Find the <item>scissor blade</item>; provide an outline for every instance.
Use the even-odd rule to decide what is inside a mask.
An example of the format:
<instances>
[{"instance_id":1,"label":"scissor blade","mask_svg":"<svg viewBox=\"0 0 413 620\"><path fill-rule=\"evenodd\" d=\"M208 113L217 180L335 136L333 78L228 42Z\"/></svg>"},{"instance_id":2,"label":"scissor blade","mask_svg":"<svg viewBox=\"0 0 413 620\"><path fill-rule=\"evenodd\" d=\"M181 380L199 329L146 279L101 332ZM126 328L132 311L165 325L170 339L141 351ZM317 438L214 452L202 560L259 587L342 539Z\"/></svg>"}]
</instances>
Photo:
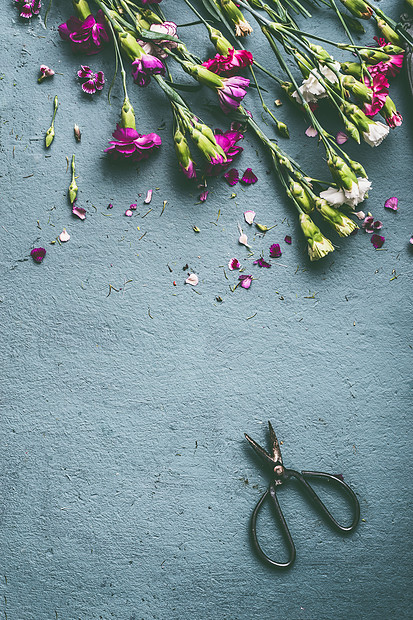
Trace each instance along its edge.
<instances>
[{"instance_id":1,"label":"scissor blade","mask_svg":"<svg viewBox=\"0 0 413 620\"><path fill-rule=\"evenodd\" d=\"M247 434L245 432L245 437L252 447L257 454L273 469L274 465L274 463L273 459L269 453L265 450Z\"/></svg>"},{"instance_id":2,"label":"scissor blade","mask_svg":"<svg viewBox=\"0 0 413 620\"><path fill-rule=\"evenodd\" d=\"M270 421L268 421L269 429L271 444L271 453L273 461L281 465L283 464L281 452L278 440L272 425Z\"/></svg>"}]
</instances>

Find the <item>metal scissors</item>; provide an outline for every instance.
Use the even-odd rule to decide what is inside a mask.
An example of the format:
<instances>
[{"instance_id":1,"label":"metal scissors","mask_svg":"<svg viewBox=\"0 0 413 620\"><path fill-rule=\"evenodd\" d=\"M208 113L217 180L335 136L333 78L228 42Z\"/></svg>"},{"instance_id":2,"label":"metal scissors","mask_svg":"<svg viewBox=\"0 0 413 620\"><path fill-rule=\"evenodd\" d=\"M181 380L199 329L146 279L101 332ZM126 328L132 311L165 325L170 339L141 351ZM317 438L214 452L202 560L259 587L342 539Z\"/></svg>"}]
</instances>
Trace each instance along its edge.
<instances>
[{"instance_id":1,"label":"metal scissors","mask_svg":"<svg viewBox=\"0 0 413 620\"><path fill-rule=\"evenodd\" d=\"M354 531L359 521L360 513L360 507L358 499L352 489L338 476L321 472L307 471L300 472L284 467L279 444L271 423L268 421L271 446L270 454L245 433L245 437L255 451L271 470L272 478L268 489L261 497L253 511L251 521L251 530L253 543L259 557L264 561L272 566L282 569L287 569L293 564L296 556L296 549L277 497L277 487L286 483L292 478L296 478L308 493L312 501L332 526L342 532L348 533ZM256 531L257 517L265 501L269 497L273 505L289 550L289 558L287 562L277 562L268 557L259 544ZM310 485L306 478L318 478L324 480L330 480L339 485L350 498L353 508L353 520L351 525L345 526L339 524Z\"/></svg>"}]
</instances>

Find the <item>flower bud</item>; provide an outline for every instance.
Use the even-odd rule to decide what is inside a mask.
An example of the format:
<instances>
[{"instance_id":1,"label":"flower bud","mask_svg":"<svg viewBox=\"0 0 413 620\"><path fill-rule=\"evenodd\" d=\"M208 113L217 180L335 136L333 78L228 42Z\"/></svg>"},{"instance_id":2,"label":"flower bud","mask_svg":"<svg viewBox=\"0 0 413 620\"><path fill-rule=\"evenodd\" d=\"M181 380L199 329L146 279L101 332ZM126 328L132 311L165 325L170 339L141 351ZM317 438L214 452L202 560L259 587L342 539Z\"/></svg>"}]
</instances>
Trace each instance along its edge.
<instances>
[{"instance_id":1,"label":"flower bud","mask_svg":"<svg viewBox=\"0 0 413 620\"><path fill-rule=\"evenodd\" d=\"M233 1L234 0L220 0L220 4L227 17L231 20L234 25L235 29L235 35L238 37L242 37L251 34L252 28L245 18L243 14Z\"/></svg>"},{"instance_id":2,"label":"flower bud","mask_svg":"<svg viewBox=\"0 0 413 620\"><path fill-rule=\"evenodd\" d=\"M360 56L369 64L377 64L380 62L387 62L390 58L390 56L382 51L372 49L364 48L359 50ZM383 50L385 48L380 48Z\"/></svg>"},{"instance_id":3,"label":"flower bud","mask_svg":"<svg viewBox=\"0 0 413 620\"><path fill-rule=\"evenodd\" d=\"M221 147L215 142L215 144L212 142L197 129L193 127L188 127L189 132L190 130L191 137L197 146L208 160L212 163L221 163L225 162L227 158L225 153Z\"/></svg>"},{"instance_id":4,"label":"flower bud","mask_svg":"<svg viewBox=\"0 0 413 620\"><path fill-rule=\"evenodd\" d=\"M367 178L367 174L364 168L359 162L350 159L349 164L351 168L357 177Z\"/></svg>"},{"instance_id":5,"label":"flower bud","mask_svg":"<svg viewBox=\"0 0 413 620\"><path fill-rule=\"evenodd\" d=\"M314 209L314 205L313 201L301 184L296 181L291 180L289 186L291 194L294 197L295 201L305 213L310 214Z\"/></svg>"},{"instance_id":6,"label":"flower bud","mask_svg":"<svg viewBox=\"0 0 413 620\"><path fill-rule=\"evenodd\" d=\"M52 143L55 136L55 131L53 123L49 128L46 133L45 140L45 144L46 148L49 148Z\"/></svg>"},{"instance_id":7,"label":"flower bud","mask_svg":"<svg viewBox=\"0 0 413 620\"><path fill-rule=\"evenodd\" d=\"M369 19L373 13L371 8L362 0L341 0L342 4L356 17L363 19Z\"/></svg>"},{"instance_id":8,"label":"flower bud","mask_svg":"<svg viewBox=\"0 0 413 620\"><path fill-rule=\"evenodd\" d=\"M385 39L389 41L395 45L401 47L403 44L401 39L397 33L381 18L377 18L377 25L383 35Z\"/></svg>"},{"instance_id":9,"label":"flower bud","mask_svg":"<svg viewBox=\"0 0 413 620\"><path fill-rule=\"evenodd\" d=\"M300 224L301 227L308 244L308 253L311 261L318 260L334 250L334 248L330 240L323 236L323 235L319 229L312 220L309 215L302 213L299 218Z\"/></svg>"},{"instance_id":10,"label":"flower bud","mask_svg":"<svg viewBox=\"0 0 413 620\"><path fill-rule=\"evenodd\" d=\"M362 77L362 68L360 64L359 63L351 62L343 62L345 63L341 63L341 71L345 74L351 75L358 79Z\"/></svg>"},{"instance_id":11,"label":"flower bud","mask_svg":"<svg viewBox=\"0 0 413 620\"><path fill-rule=\"evenodd\" d=\"M177 129L174 135L174 142L175 150L179 164L182 170L187 178L193 178L196 176L195 167L194 163L192 159L188 143L184 135L179 128Z\"/></svg>"},{"instance_id":12,"label":"flower bud","mask_svg":"<svg viewBox=\"0 0 413 620\"><path fill-rule=\"evenodd\" d=\"M122 107L121 112L121 119L120 123L121 127L126 128L136 129L136 123L134 110L128 98L129 97L125 97Z\"/></svg>"},{"instance_id":13,"label":"flower bud","mask_svg":"<svg viewBox=\"0 0 413 620\"><path fill-rule=\"evenodd\" d=\"M205 67L201 65L194 64L187 61L182 63L184 70L193 77L200 83L205 85L211 88L222 88L224 83L222 79L217 75L209 70Z\"/></svg>"},{"instance_id":14,"label":"flower bud","mask_svg":"<svg viewBox=\"0 0 413 620\"><path fill-rule=\"evenodd\" d=\"M81 140L81 131L78 125L76 123L74 126L74 135L77 142L80 142Z\"/></svg>"},{"instance_id":15,"label":"flower bud","mask_svg":"<svg viewBox=\"0 0 413 620\"><path fill-rule=\"evenodd\" d=\"M346 131L350 136L353 140L355 140L359 145L360 143L360 134L357 128L350 120L345 117L344 116L343 121Z\"/></svg>"},{"instance_id":16,"label":"flower bud","mask_svg":"<svg viewBox=\"0 0 413 620\"><path fill-rule=\"evenodd\" d=\"M219 30L209 26L208 30L209 32L209 37L211 41L215 47L217 52L223 56L227 56L229 51L233 46L222 34Z\"/></svg>"},{"instance_id":17,"label":"flower bud","mask_svg":"<svg viewBox=\"0 0 413 620\"><path fill-rule=\"evenodd\" d=\"M326 200L319 198L317 198L315 202L316 208L326 222L327 221L341 237L346 237L355 231L358 227L354 221L340 212L339 210L334 208L328 204Z\"/></svg>"},{"instance_id":18,"label":"flower bud","mask_svg":"<svg viewBox=\"0 0 413 620\"><path fill-rule=\"evenodd\" d=\"M77 197L78 189L78 187L75 179L72 179L71 183L70 183L68 192L70 203L73 205Z\"/></svg>"},{"instance_id":19,"label":"flower bud","mask_svg":"<svg viewBox=\"0 0 413 620\"><path fill-rule=\"evenodd\" d=\"M73 6L80 20L83 21L91 14L91 11L88 4L86 0L72 0Z\"/></svg>"},{"instance_id":20,"label":"flower bud","mask_svg":"<svg viewBox=\"0 0 413 620\"><path fill-rule=\"evenodd\" d=\"M341 82L344 87L345 88L349 89L356 98L364 102L371 102L372 98L372 90L365 84L356 79L352 75L347 75L342 78Z\"/></svg>"},{"instance_id":21,"label":"flower bud","mask_svg":"<svg viewBox=\"0 0 413 620\"><path fill-rule=\"evenodd\" d=\"M280 135L287 138L291 137L289 135L289 133L288 127L284 122L278 121L277 121L277 130Z\"/></svg>"},{"instance_id":22,"label":"flower bud","mask_svg":"<svg viewBox=\"0 0 413 620\"><path fill-rule=\"evenodd\" d=\"M357 184L357 178L353 171L346 163L342 158L334 153L333 152L327 161L330 170L333 177L342 188L349 191L353 190L353 184Z\"/></svg>"}]
</instances>

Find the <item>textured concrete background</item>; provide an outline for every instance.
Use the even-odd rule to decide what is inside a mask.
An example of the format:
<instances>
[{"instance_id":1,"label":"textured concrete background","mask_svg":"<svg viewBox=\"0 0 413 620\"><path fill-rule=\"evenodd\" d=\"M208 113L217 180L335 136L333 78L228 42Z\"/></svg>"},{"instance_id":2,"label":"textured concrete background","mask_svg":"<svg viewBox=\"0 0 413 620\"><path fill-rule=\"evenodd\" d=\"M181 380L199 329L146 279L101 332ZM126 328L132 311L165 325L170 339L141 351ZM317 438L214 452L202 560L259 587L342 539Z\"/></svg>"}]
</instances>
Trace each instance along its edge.
<instances>
[{"instance_id":1,"label":"textured concrete background","mask_svg":"<svg viewBox=\"0 0 413 620\"><path fill-rule=\"evenodd\" d=\"M154 83L145 90L130 86L141 132L153 131L165 121L162 150L139 170L112 167L102 154L118 117L122 97L117 82L110 107L105 92L91 100L82 94L74 73L85 58L74 57L57 35L57 25L70 15L69 2L55 0L46 31L39 20L21 24L13 2L5 3L1 14L3 41L1 175L1 281L2 369L0 610L6 620L179 619L396 619L411 618L411 439L409 413L412 344L410 328L412 255L407 245L411 233L412 105L403 76L391 88L405 122L379 149L347 144L345 148L365 165L374 184L365 208L384 221L385 249L375 252L366 234L343 240L330 236L341 248L318 264L310 265L293 213L252 136L247 136L237 168L253 167L260 179L253 188L236 187L237 199L229 200L232 189L217 179L206 204L197 205L197 192L179 179L171 146L169 109ZM273 421L287 466L343 473L360 498L363 521L354 536L344 538L330 530L294 489L283 490L282 501L297 547L297 561L292 571L280 575L261 564L253 553L248 535L249 514L268 482L242 436L245 431L264 443L268 418ZM248 207L258 212L257 221L278 227L252 243L256 256L274 242L283 244L283 258L269 270L249 269L258 279L246 290L231 293L222 268L233 255L246 261L246 250L238 245L237 224ZM291 139L282 145L312 173L329 177L320 148L303 134L308 123L286 105L278 112L290 125ZM88 210L85 222L73 218L65 195L70 179L65 159L76 153L80 204ZM275 555L285 553L269 513L260 522L261 534ZM51 120L53 95L59 95L55 140L49 152L43 149L43 136ZM344 39L333 19L318 17L305 27ZM168 16L181 23L192 19L180 0L164 1ZM223 118L207 111L203 94L191 98L195 110L224 129ZM87 60L111 79L112 55L110 51ZM201 27L182 31L203 56L207 50ZM39 65L44 62L63 74L37 85ZM250 45L257 58L268 62L267 49L257 31ZM184 284L186 263L201 277L196 291ZM47 258L38 266L28 257L31 247L46 246ZM396 18L403 9L402 1L383 0L380 5ZM384 212L384 200L393 195L399 196L399 213ZM72 236L67 245L48 245L65 227ZM150 215L142 202L147 188L156 188ZM269 104L282 93L263 80ZM82 144L74 143L72 127L76 121L83 131ZM136 214L130 220L122 215L131 202L139 202ZM256 96L250 92L246 105L260 117ZM345 518L346 508L332 495L329 502ZM294 237L291 248L283 243L285 233ZM361 40L370 45L373 26ZM325 119L336 132L338 121ZM109 284L120 290L108 296Z\"/></svg>"}]
</instances>

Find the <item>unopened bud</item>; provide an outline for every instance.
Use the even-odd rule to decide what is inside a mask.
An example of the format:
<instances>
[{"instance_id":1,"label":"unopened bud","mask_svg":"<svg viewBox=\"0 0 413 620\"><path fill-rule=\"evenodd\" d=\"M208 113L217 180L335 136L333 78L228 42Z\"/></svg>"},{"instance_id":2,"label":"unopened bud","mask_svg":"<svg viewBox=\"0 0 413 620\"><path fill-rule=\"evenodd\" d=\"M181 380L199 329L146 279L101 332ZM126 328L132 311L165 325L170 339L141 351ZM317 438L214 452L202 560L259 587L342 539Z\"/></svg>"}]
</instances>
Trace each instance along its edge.
<instances>
[{"instance_id":1,"label":"unopened bud","mask_svg":"<svg viewBox=\"0 0 413 620\"><path fill-rule=\"evenodd\" d=\"M362 0L341 0L342 4L356 17L363 19L369 19L373 12L371 8Z\"/></svg>"},{"instance_id":2,"label":"unopened bud","mask_svg":"<svg viewBox=\"0 0 413 620\"><path fill-rule=\"evenodd\" d=\"M81 131L78 125L76 123L74 126L74 136L77 142L80 142L81 140Z\"/></svg>"}]
</instances>

